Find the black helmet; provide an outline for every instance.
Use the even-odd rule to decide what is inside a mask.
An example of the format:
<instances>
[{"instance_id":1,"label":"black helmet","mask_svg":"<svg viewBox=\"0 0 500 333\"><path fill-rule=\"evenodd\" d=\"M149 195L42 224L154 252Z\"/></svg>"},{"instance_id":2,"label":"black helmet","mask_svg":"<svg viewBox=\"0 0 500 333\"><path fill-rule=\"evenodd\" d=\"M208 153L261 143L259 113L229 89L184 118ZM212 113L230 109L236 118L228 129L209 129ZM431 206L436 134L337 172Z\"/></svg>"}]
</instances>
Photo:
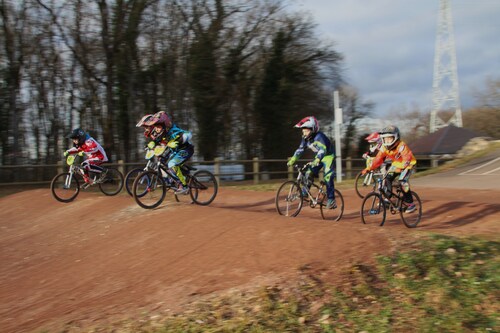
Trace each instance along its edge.
<instances>
[{"instance_id":1,"label":"black helmet","mask_svg":"<svg viewBox=\"0 0 500 333\"><path fill-rule=\"evenodd\" d=\"M388 149L393 149L398 143L400 139L400 132L398 128L398 127L391 125L386 127L381 131L379 132L384 146ZM384 139L389 137L393 138L392 142L386 144Z\"/></svg>"},{"instance_id":2,"label":"black helmet","mask_svg":"<svg viewBox=\"0 0 500 333\"><path fill-rule=\"evenodd\" d=\"M77 129L73 129L71 133L67 136L67 138L74 139L78 139L78 144L81 145L84 143L86 136L86 132L79 128L75 128Z\"/></svg>"}]
</instances>

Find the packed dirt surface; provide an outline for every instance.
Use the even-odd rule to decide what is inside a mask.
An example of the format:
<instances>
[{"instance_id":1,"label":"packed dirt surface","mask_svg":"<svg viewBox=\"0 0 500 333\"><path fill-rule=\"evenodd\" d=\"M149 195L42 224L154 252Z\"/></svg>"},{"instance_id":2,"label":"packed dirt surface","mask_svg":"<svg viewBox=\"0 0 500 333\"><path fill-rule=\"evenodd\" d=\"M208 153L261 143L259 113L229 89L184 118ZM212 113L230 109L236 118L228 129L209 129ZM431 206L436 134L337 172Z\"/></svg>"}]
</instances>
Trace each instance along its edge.
<instances>
[{"instance_id":1,"label":"packed dirt surface","mask_svg":"<svg viewBox=\"0 0 500 333\"><path fill-rule=\"evenodd\" d=\"M407 229L397 215L390 216L384 227L362 225L359 213L361 201L352 189L341 189L346 204L344 217L338 222L323 222L318 208L305 207L297 218L280 217L275 211L274 192L245 191L222 187L215 201L207 207L190 204L188 199L178 203L169 198L156 210L144 210L125 194L114 197L83 193L72 203L65 204L55 201L48 189L31 190L0 198L0 225L0 327L2 332L23 332L58 331L79 332L99 328L103 331L115 322L126 319L156 318L180 310L188 303L207 296L234 290L248 290L293 279L302 267L314 270L333 283L342 269L357 262L373 260L373 254L390 252L402 238L431 232L459 235L479 234L494 237L499 234L500 208L500 190L475 190L421 187L416 180L413 188L423 200L424 215L418 229Z\"/></svg>"}]
</instances>

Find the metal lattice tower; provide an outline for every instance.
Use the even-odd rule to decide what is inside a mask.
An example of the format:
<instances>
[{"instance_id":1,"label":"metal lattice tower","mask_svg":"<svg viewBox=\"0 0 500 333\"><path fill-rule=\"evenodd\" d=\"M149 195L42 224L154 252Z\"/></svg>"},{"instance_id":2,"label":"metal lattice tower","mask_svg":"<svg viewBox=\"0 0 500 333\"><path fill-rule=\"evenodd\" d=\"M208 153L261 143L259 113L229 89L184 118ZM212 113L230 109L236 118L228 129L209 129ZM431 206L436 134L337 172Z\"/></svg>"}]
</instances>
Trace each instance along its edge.
<instances>
[{"instance_id":1,"label":"metal lattice tower","mask_svg":"<svg viewBox=\"0 0 500 333\"><path fill-rule=\"evenodd\" d=\"M452 124L458 127L462 127L462 116L459 95L459 93L456 54L453 30L450 4L450 0L440 0L440 6L438 18L437 34L435 48L433 88L433 107L431 112L430 127L430 133L434 132L440 128ZM454 115L446 122L441 119L438 114L439 111L454 111Z\"/></svg>"}]
</instances>

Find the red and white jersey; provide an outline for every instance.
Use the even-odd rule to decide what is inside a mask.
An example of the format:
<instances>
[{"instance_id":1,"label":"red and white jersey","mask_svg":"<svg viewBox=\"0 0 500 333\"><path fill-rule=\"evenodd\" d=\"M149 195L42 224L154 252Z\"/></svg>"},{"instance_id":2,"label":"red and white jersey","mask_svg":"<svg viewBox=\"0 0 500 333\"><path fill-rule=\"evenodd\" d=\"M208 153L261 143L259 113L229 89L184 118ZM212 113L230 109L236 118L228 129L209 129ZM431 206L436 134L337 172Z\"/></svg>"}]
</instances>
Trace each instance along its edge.
<instances>
[{"instance_id":1,"label":"red and white jersey","mask_svg":"<svg viewBox=\"0 0 500 333\"><path fill-rule=\"evenodd\" d=\"M80 146L71 148L71 149L67 151L71 154L73 154L83 151L86 155L88 160L98 161L103 162L107 162L108 160L107 156L104 149L93 137L87 136L85 142Z\"/></svg>"}]
</instances>

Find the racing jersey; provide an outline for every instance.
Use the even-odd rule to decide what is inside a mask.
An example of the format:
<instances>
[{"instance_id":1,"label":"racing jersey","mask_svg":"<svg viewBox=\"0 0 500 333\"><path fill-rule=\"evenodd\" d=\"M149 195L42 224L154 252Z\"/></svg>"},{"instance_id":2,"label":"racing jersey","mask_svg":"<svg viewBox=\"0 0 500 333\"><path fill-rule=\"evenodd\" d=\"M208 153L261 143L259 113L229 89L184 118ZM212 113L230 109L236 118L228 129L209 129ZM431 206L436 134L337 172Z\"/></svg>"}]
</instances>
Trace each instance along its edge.
<instances>
[{"instance_id":1,"label":"racing jersey","mask_svg":"<svg viewBox=\"0 0 500 333\"><path fill-rule=\"evenodd\" d=\"M162 135L160 139L155 141L158 144L166 145L169 142L178 140L179 144L176 149L179 150L184 150L193 147L193 145L190 140L193 134L189 131L184 130L178 127L177 125L173 124L169 131L163 135Z\"/></svg>"},{"instance_id":2,"label":"racing jersey","mask_svg":"<svg viewBox=\"0 0 500 333\"><path fill-rule=\"evenodd\" d=\"M68 150L68 154L75 154L79 152L83 152L87 155L87 160L106 162L108 161L108 159L104 149L95 139L91 137L87 133L84 143L81 145L76 145L72 148Z\"/></svg>"},{"instance_id":3,"label":"racing jersey","mask_svg":"<svg viewBox=\"0 0 500 333\"><path fill-rule=\"evenodd\" d=\"M392 160L392 165L390 166L395 168L395 172L400 172L404 169L409 168L411 169L416 164L416 160L413 154L405 142L400 141L394 148L390 150L383 146L381 148L372 163L370 169L373 170L377 168L387 159Z\"/></svg>"},{"instance_id":4,"label":"racing jersey","mask_svg":"<svg viewBox=\"0 0 500 333\"><path fill-rule=\"evenodd\" d=\"M315 155L315 159L322 161L323 157L331 155L331 156L335 157L334 148L331 142L327 136L322 132L318 132L312 137L307 139L303 138L298 148L295 152L292 158L297 159L302 155L306 148L309 148Z\"/></svg>"}]
</instances>

